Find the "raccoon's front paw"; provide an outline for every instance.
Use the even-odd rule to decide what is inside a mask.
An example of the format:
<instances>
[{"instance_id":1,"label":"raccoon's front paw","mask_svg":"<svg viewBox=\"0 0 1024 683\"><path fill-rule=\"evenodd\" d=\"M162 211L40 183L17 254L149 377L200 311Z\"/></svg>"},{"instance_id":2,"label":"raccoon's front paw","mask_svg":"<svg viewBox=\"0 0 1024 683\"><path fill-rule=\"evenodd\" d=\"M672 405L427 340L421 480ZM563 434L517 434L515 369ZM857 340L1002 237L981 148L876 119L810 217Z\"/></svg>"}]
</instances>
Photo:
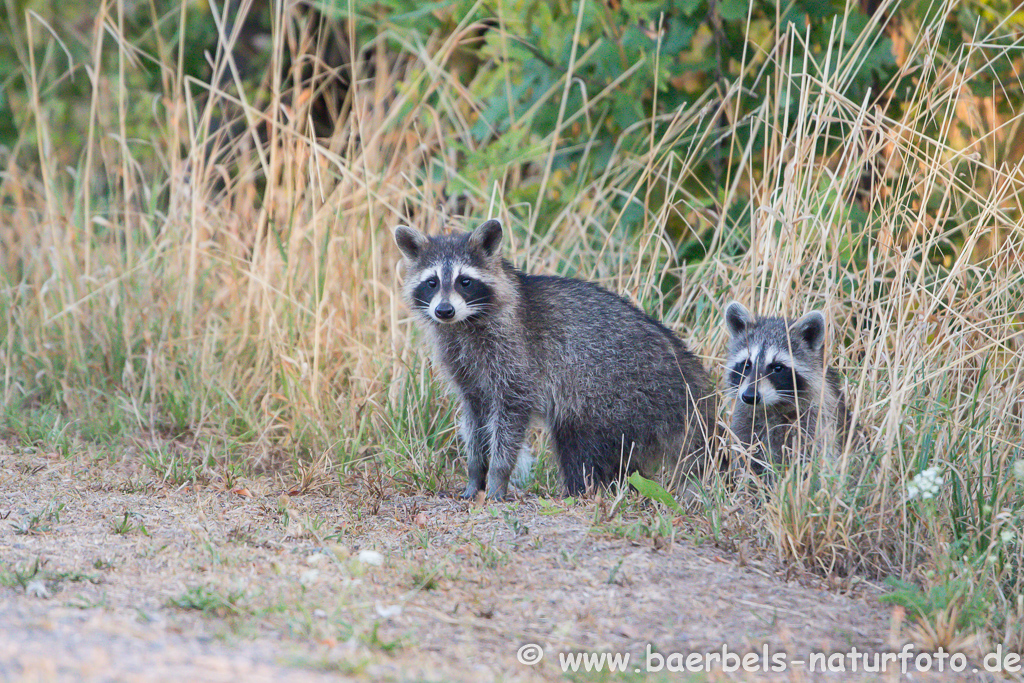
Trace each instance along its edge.
<instances>
[{"instance_id":1,"label":"raccoon's front paw","mask_svg":"<svg viewBox=\"0 0 1024 683\"><path fill-rule=\"evenodd\" d=\"M469 483L463 492L460 496L461 499L467 500L471 500L475 498L477 494L481 489L473 483Z\"/></svg>"}]
</instances>

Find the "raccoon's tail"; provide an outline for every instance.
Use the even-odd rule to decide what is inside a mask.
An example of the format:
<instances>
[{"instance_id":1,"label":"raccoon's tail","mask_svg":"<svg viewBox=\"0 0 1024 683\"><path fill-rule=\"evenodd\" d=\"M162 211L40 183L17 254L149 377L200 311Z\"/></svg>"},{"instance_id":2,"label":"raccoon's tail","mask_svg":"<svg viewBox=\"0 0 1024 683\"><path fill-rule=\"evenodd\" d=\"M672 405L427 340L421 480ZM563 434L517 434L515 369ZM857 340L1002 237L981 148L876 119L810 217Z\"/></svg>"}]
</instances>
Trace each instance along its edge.
<instances>
[{"instance_id":1,"label":"raccoon's tail","mask_svg":"<svg viewBox=\"0 0 1024 683\"><path fill-rule=\"evenodd\" d=\"M523 489L527 488L533 480L533 468L535 461L535 457L528 443L524 442L520 450L511 479L513 484L518 488Z\"/></svg>"}]
</instances>

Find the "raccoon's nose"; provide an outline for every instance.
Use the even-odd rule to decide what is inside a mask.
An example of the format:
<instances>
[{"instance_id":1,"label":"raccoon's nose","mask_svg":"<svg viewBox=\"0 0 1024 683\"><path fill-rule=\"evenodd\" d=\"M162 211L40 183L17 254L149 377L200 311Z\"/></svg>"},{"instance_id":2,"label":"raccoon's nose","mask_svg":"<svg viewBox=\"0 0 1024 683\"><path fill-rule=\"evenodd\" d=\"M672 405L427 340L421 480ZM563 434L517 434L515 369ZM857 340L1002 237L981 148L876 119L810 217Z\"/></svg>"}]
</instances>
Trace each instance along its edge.
<instances>
[{"instance_id":1,"label":"raccoon's nose","mask_svg":"<svg viewBox=\"0 0 1024 683\"><path fill-rule=\"evenodd\" d=\"M752 405L756 404L757 400L757 393L755 388L753 384L751 384L741 393L741 398L744 403L748 405Z\"/></svg>"},{"instance_id":2,"label":"raccoon's nose","mask_svg":"<svg viewBox=\"0 0 1024 683\"><path fill-rule=\"evenodd\" d=\"M435 315L440 319L445 320L453 318L455 314L455 308L450 302L440 302L435 308Z\"/></svg>"}]
</instances>

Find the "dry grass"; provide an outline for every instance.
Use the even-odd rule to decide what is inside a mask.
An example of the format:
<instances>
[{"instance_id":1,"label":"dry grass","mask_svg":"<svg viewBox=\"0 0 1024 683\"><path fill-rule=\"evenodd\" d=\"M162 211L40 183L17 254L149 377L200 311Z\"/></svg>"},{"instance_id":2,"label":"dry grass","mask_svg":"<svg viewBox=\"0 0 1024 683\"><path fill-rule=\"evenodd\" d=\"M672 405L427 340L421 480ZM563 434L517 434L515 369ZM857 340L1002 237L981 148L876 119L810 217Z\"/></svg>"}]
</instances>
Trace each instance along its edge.
<instances>
[{"instance_id":1,"label":"dry grass","mask_svg":"<svg viewBox=\"0 0 1024 683\"><path fill-rule=\"evenodd\" d=\"M1009 60L1020 45L1003 26L950 59L927 37L935 26L897 28L897 48L915 87L896 119L836 93L865 48L819 55L837 69L788 63L787 47L803 39L796 30L775 39L770 53L751 49L744 66L771 82L770 97L743 118L769 142L758 156L726 139L741 169L716 196L749 198L750 233L738 234L728 216L687 197L707 144L680 155L673 145L692 121L740 112L734 89L678 112L645 150L619 150L605 172L578 186L547 225L537 225L546 192L531 205L505 205L511 189L535 182L547 189L552 137L530 141L523 163L460 169L460 154L482 151L469 131L479 107L447 62L466 35L460 30L390 53L351 54L357 74L331 137L314 137L308 90L285 91L281 79L288 51L316 40L288 17L275 18L273 62L261 93L244 85L226 51L214 58L212 85L185 78L178 50L140 54L123 33L122 4L105 5L68 66L60 32L29 14L20 41L30 88L19 109L24 136L0 158L0 311L2 387L7 429L27 441L69 446L75 439L132 439L158 450L177 440L206 453L189 472L168 473L179 460L153 459L162 477L230 477L233 468L288 467L304 491L324 486L354 464L371 463L380 477L426 492L452 485L453 419L400 302L389 228L401 220L437 232L496 215L512 227L511 255L534 272L574 273L633 296L680 333L718 371L725 338L718 308L732 298L761 311L797 314L814 307L824 309L835 338L831 359L847 376L849 398L867 441L815 476L792 473L763 505L717 487L705 518L719 542L740 543L834 577L856 572L914 580L927 593L944 587L952 597L921 612L922 633L946 632L951 615L966 615L945 641L969 633L1011 649L1024 649L1022 478L1012 474L1021 461L1024 382L1021 112L1006 117L968 89L978 59ZM680 266L662 226L669 220L714 233L708 257L696 265ZM83 145L66 149L52 88L72 76L89 84L88 104L69 113ZM864 202L883 222L854 232L848 211L865 167L879 159L883 178ZM928 465L944 469L946 485L934 501L908 500L906 484ZM849 143L827 158L819 152L826 123L841 122ZM628 236L621 227L623 196L644 210L644 229ZM163 82L160 92L138 92L140 63L156 62ZM679 199L650 211L652 186ZM163 21L184 23L187 4ZM789 121L786 106L796 99L799 115ZM460 198L470 219L452 215ZM550 472L538 490L554 490ZM666 296L661 284L679 281Z\"/></svg>"}]
</instances>

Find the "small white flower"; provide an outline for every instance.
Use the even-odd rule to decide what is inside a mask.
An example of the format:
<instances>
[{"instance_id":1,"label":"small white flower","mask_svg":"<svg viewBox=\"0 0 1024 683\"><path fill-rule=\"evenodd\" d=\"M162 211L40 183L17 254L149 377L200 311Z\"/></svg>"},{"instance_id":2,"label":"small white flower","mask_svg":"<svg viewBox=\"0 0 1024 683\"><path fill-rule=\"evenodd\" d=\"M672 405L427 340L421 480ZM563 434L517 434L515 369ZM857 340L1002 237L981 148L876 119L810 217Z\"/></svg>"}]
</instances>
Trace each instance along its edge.
<instances>
[{"instance_id":1,"label":"small white flower","mask_svg":"<svg viewBox=\"0 0 1024 683\"><path fill-rule=\"evenodd\" d=\"M359 562L375 566L381 566L384 562L384 558L382 554L373 550L361 550L358 555Z\"/></svg>"},{"instance_id":2,"label":"small white flower","mask_svg":"<svg viewBox=\"0 0 1024 683\"><path fill-rule=\"evenodd\" d=\"M1019 482L1024 483L1024 459L1019 459L1014 462L1013 468L1013 473L1015 477Z\"/></svg>"},{"instance_id":3,"label":"small white flower","mask_svg":"<svg viewBox=\"0 0 1024 683\"><path fill-rule=\"evenodd\" d=\"M919 496L922 499L931 499L939 493L944 482L940 467L930 467L915 476L907 486L908 497L909 501Z\"/></svg>"},{"instance_id":4,"label":"small white flower","mask_svg":"<svg viewBox=\"0 0 1024 683\"><path fill-rule=\"evenodd\" d=\"M1003 544L1008 545L1014 541L1015 535L1014 531L1009 529L1005 529L1000 532L1000 538Z\"/></svg>"}]
</instances>

